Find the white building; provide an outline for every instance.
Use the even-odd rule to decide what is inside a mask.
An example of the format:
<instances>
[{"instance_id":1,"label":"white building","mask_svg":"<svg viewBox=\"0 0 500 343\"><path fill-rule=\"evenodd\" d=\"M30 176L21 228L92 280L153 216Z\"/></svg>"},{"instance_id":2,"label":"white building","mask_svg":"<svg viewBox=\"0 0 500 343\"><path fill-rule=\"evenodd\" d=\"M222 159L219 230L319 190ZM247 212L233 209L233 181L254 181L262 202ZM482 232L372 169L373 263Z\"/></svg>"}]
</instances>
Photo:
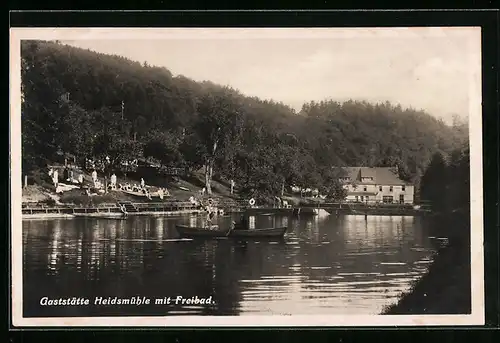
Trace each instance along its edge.
<instances>
[{"instance_id":1,"label":"white building","mask_svg":"<svg viewBox=\"0 0 500 343\"><path fill-rule=\"evenodd\" d=\"M345 200L349 202L378 203L389 203L414 204L414 185L400 179L396 169L385 167L348 167L342 169L343 171L340 180L344 185L344 187L347 191L347 196Z\"/></svg>"}]
</instances>

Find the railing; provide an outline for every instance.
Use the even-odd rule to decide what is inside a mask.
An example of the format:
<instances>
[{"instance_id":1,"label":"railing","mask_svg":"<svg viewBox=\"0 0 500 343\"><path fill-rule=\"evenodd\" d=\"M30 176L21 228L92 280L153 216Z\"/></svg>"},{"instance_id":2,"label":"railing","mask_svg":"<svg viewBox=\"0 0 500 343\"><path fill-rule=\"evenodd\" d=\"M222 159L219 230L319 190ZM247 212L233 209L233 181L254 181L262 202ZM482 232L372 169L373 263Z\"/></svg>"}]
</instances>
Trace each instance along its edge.
<instances>
[{"instance_id":1,"label":"railing","mask_svg":"<svg viewBox=\"0 0 500 343\"><path fill-rule=\"evenodd\" d=\"M120 212L120 208L116 207L99 208L97 207L92 208L72 207L71 208L67 207L61 207L57 208L53 207L51 208L26 208L22 209L22 214L26 215L31 214L29 215L38 214L67 214L69 215L74 214L97 213L111 213Z\"/></svg>"},{"instance_id":2,"label":"railing","mask_svg":"<svg viewBox=\"0 0 500 343\"><path fill-rule=\"evenodd\" d=\"M350 202L323 202L325 203L313 204L314 203L306 204L300 204L299 207L307 208L312 207L320 208L339 209L376 209L385 210L383 209L392 210L420 210L424 211L429 209L431 205L425 204L397 203L372 203Z\"/></svg>"},{"instance_id":3,"label":"railing","mask_svg":"<svg viewBox=\"0 0 500 343\"><path fill-rule=\"evenodd\" d=\"M199 207L190 202L182 201L171 201L173 202L157 203L131 203L136 207L139 212L146 212L150 211L157 212L176 211L183 210L195 210Z\"/></svg>"},{"instance_id":4,"label":"railing","mask_svg":"<svg viewBox=\"0 0 500 343\"><path fill-rule=\"evenodd\" d=\"M95 213L121 212L120 207L116 204L101 204L99 205L90 207L74 206L35 206L31 207L23 206L22 210L22 214L72 214ZM139 212L159 212L176 211L197 210L199 206L196 206L190 202L182 201L169 201L171 202L159 203L131 203L137 208Z\"/></svg>"}]
</instances>

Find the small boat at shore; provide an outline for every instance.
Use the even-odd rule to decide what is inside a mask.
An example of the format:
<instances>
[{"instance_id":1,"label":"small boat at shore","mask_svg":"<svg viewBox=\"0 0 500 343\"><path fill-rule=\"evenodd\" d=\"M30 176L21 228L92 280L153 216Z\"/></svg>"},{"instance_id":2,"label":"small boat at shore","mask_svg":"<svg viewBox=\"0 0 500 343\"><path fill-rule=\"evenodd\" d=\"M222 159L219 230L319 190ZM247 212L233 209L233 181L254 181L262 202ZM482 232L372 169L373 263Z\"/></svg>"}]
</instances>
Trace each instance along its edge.
<instances>
[{"instance_id":1,"label":"small boat at shore","mask_svg":"<svg viewBox=\"0 0 500 343\"><path fill-rule=\"evenodd\" d=\"M93 218L106 219L115 219L119 220L122 219L126 219L127 217L124 213L118 212L114 213L112 212L108 212L106 213L82 213L74 214L75 217Z\"/></svg>"},{"instance_id":2,"label":"small boat at shore","mask_svg":"<svg viewBox=\"0 0 500 343\"><path fill-rule=\"evenodd\" d=\"M186 225L176 225L176 228L180 236L186 238L219 238L223 237L236 238L282 238L287 231L287 227L265 228L244 230L236 228L231 230L228 229L222 230L215 226L211 228L197 227L190 227Z\"/></svg>"}]
</instances>

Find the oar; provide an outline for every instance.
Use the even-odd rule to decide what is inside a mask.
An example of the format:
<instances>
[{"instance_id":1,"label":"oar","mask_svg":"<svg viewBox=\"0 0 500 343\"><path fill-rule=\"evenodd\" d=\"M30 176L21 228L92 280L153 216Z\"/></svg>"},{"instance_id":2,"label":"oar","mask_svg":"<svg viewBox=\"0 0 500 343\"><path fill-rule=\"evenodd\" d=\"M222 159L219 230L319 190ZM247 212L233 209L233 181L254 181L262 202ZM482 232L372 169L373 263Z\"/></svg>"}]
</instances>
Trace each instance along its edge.
<instances>
[{"instance_id":1,"label":"oar","mask_svg":"<svg viewBox=\"0 0 500 343\"><path fill-rule=\"evenodd\" d=\"M230 233L231 233L233 229L233 225L231 225L227 233L226 232L226 237L228 237Z\"/></svg>"}]
</instances>

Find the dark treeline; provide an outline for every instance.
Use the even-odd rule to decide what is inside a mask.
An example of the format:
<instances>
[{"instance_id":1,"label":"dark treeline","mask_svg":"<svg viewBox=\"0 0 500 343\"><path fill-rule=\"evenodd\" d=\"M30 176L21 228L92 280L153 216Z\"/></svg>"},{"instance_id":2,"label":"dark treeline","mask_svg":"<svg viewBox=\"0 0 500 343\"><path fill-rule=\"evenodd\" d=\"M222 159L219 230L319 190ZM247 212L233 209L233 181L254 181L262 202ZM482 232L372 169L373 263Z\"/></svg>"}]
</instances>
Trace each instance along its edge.
<instances>
[{"instance_id":1,"label":"dark treeline","mask_svg":"<svg viewBox=\"0 0 500 343\"><path fill-rule=\"evenodd\" d=\"M421 179L421 198L430 202L434 210L440 213L459 212L468 216L470 207L470 156L468 146L461 149L459 147L448 155L443 155L439 153L434 154L424 174Z\"/></svg>"},{"instance_id":2,"label":"dark treeline","mask_svg":"<svg viewBox=\"0 0 500 343\"><path fill-rule=\"evenodd\" d=\"M203 168L208 191L212 179L235 180L240 190L247 193L274 194L281 192L283 185L315 187L335 198L341 193L333 167L352 166L398 166L402 177L417 183L434 153L448 155L468 140L466 124L458 122L449 126L422 111L406 109L386 103L376 104L354 101L341 103L332 101L306 103L299 113L285 104L246 96L234 89L207 82L196 82L183 76L173 76L169 70L131 61L122 57L102 54L53 42L22 41L22 88L23 172L27 173L43 166L61 151L72 154L82 163L87 158L111 157L111 168L118 168L125 161L136 158L153 159L165 166L182 167L192 171Z\"/></svg>"}]
</instances>

